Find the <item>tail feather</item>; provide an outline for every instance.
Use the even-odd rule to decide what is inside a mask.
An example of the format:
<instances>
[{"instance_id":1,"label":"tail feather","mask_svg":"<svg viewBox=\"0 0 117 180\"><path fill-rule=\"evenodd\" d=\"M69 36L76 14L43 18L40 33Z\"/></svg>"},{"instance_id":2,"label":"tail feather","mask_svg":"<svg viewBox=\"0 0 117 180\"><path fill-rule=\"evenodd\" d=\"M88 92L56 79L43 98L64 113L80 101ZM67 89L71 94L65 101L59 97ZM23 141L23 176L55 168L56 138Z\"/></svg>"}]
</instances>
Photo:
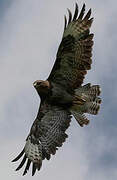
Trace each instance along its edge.
<instances>
[{"instance_id":1,"label":"tail feather","mask_svg":"<svg viewBox=\"0 0 117 180\"><path fill-rule=\"evenodd\" d=\"M71 110L71 112L74 117L82 128L84 125L88 125L89 123L89 121L85 115L81 112L77 112L73 110Z\"/></svg>"},{"instance_id":2,"label":"tail feather","mask_svg":"<svg viewBox=\"0 0 117 180\"><path fill-rule=\"evenodd\" d=\"M98 114L98 112L100 108L100 104L94 101L95 102L86 102L86 104L84 105L86 109L86 113L93 114L94 115Z\"/></svg>"},{"instance_id":3,"label":"tail feather","mask_svg":"<svg viewBox=\"0 0 117 180\"><path fill-rule=\"evenodd\" d=\"M80 87L81 88L76 89L75 91L75 95L86 95L84 96L90 99L90 97L92 101L92 97L96 97L100 95L101 93L101 89L99 85L93 85L92 87L90 83L89 83L85 85Z\"/></svg>"},{"instance_id":4,"label":"tail feather","mask_svg":"<svg viewBox=\"0 0 117 180\"><path fill-rule=\"evenodd\" d=\"M96 103L101 104L102 101L100 97L96 97L95 100Z\"/></svg>"},{"instance_id":5,"label":"tail feather","mask_svg":"<svg viewBox=\"0 0 117 180\"><path fill-rule=\"evenodd\" d=\"M89 83L85 85L80 87L81 88L76 89L75 92L74 98L75 100L73 101L73 105L70 110L72 114L80 125L81 126L86 125L90 122L89 121L84 114L85 113L91 114L95 115L98 114L100 107L101 102L101 98L97 96L99 96L101 92L101 89L99 85L93 85L92 87L90 83Z\"/></svg>"}]
</instances>

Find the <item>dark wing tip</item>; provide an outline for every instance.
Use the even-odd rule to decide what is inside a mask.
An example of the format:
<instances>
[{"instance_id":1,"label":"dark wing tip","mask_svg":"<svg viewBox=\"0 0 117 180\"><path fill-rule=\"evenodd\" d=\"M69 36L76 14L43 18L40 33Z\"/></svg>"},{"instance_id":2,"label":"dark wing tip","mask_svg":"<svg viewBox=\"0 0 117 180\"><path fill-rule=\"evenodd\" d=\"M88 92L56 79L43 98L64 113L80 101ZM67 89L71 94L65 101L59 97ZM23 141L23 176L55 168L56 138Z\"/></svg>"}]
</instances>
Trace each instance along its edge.
<instances>
[{"instance_id":1,"label":"dark wing tip","mask_svg":"<svg viewBox=\"0 0 117 180\"><path fill-rule=\"evenodd\" d=\"M22 168L22 167L25 163L27 158L25 154L24 157L20 164L17 168L16 171L17 171Z\"/></svg>"},{"instance_id":2,"label":"dark wing tip","mask_svg":"<svg viewBox=\"0 0 117 180\"><path fill-rule=\"evenodd\" d=\"M73 21L76 20L76 19L78 15L78 4L76 2L75 7L75 11L73 19ZM72 14L70 10L70 9L67 8L69 16L68 23L69 25L71 23L72 19ZM66 29L67 25L67 19L65 14L64 16L65 23L64 27L64 31Z\"/></svg>"},{"instance_id":3,"label":"dark wing tip","mask_svg":"<svg viewBox=\"0 0 117 180\"><path fill-rule=\"evenodd\" d=\"M76 1L75 6L78 10L78 3Z\"/></svg>"},{"instance_id":4,"label":"dark wing tip","mask_svg":"<svg viewBox=\"0 0 117 180\"><path fill-rule=\"evenodd\" d=\"M13 158L12 162L15 162L21 158L24 153L24 148L21 153L14 159Z\"/></svg>"},{"instance_id":5,"label":"dark wing tip","mask_svg":"<svg viewBox=\"0 0 117 180\"><path fill-rule=\"evenodd\" d=\"M28 159L28 161L26 167L24 171L23 176L26 175L26 174L29 169L31 162L32 161Z\"/></svg>"},{"instance_id":6,"label":"dark wing tip","mask_svg":"<svg viewBox=\"0 0 117 180\"><path fill-rule=\"evenodd\" d=\"M74 22L77 18L78 17L78 19L82 20L85 13L85 7L86 7L85 3L84 3L80 13L79 16L78 15L78 5L79 4L75 3L75 10L73 18L73 20ZM91 7L84 18L84 20L88 20L90 18L91 14ZM72 20L72 14L70 10L70 9L67 8L69 15L68 24L70 24ZM65 15L64 17L65 21L64 30L66 29L67 25L67 19Z\"/></svg>"},{"instance_id":7,"label":"dark wing tip","mask_svg":"<svg viewBox=\"0 0 117 180\"><path fill-rule=\"evenodd\" d=\"M40 170L42 165L42 161L41 160L37 163L33 163L32 166L32 176L34 176L37 169L39 171Z\"/></svg>"},{"instance_id":8,"label":"dark wing tip","mask_svg":"<svg viewBox=\"0 0 117 180\"><path fill-rule=\"evenodd\" d=\"M84 18L84 20L88 20L90 18L91 14L91 7Z\"/></svg>"},{"instance_id":9,"label":"dark wing tip","mask_svg":"<svg viewBox=\"0 0 117 180\"><path fill-rule=\"evenodd\" d=\"M84 2L83 5L82 9L85 11L85 8L86 6Z\"/></svg>"},{"instance_id":10,"label":"dark wing tip","mask_svg":"<svg viewBox=\"0 0 117 180\"><path fill-rule=\"evenodd\" d=\"M75 3L75 11L73 19L73 21L77 19L78 13L78 5L79 4Z\"/></svg>"},{"instance_id":11,"label":"dark wing tip","mask_svg":"<svg viewBox=\"0 0 117 180\"><path fill-rule=\"evenodd\" d=\"M32 170L32 175L33 177L36 171L36 165L37 164L33 163Z\"/></svg>"},{"instance_id":12,"label":"dark wing tip","mask_svg":"<svg viewBox=\"0 0 117 180\"><path fill-rule=\"evenodd\" d=\"M72 14L70 10L70 9L67 8L69 15L68 25L71 21L72 19Z\"/></svg>"},{"instance_id":13,"label":"dark wing tip","mask_svg":"<svg viewBox=\"0 0 117 180\"><path fill-rule=\"evenodd\" d=\"M78 19L82 20L83 17L85 12L85 3L84 3L79 16Z\"/></svg>"},{"instance_id":14,"label":"dark wing tip","mask_svg":"<svg viewBox=\"0 0 117 180\"><path fill-rule=\"evenodd\" d=\"M67 19L65 14L64 16L64 22L65 20L64 31L66 29L67 25Z\"/></svg>"}]
</instances>

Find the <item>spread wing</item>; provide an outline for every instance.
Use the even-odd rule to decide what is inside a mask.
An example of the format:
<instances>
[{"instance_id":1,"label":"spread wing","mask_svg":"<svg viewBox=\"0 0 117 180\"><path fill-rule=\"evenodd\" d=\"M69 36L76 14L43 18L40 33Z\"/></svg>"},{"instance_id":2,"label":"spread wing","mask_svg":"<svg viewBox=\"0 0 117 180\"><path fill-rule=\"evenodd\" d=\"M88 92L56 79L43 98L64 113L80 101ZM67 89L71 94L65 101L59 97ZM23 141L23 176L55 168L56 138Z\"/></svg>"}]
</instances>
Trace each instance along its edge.
<instances>
[{"instance_id":1,"label":"spread wing","mask_svg":"<svg viewBox=\"0 0 117 180\"><path fill-rule=\"evenodd\" d=\"M83 82L84 77L87 72L91 67L92 60L91 58L92 54L91 54L93 43L93 34L90 34L89 30L91 26L93 19L94 18L90 18L91 14L91 8L88 12L84 18L85 8L85 3L83 6L81 11L78 16L78 5L76 4L75 12L73 17L72 19L72 14L68 8L69 16L69 18L68 23L65 15L65 26L62 41L59 47L57 54L56 60L52 70L48 78L49 81L53 81L58 83L62 85L68 89L73 89L79 87Z\"/></svg>"},{"instance_id":2,"label":"spread wing","mask_svg":"<svg viewBox=\"0 0 117 180\"><path fill-rule=\"evenodd\" d=\"M16 170L16 171L23 167L24 164L26 164L23 175L25 175L29 169L31 162L32 164L32 175L34 175L36 171L37 170L35 169L40 170L42 164L42 160L46 159L49 160L51 156L55 154L57 149L62 146L63 143L68 136L65 132L66 130L69 126L71 117L69 112L59 107L53 106L53 107L49 105L46 103L42 103L40 107L39 113L38 113L37 117L32 126L28 137L27 137L25 146L23 150L13 161L14 162L18 160L23 156L23 158L20 164Z\"/></svg>"}]
</instances>

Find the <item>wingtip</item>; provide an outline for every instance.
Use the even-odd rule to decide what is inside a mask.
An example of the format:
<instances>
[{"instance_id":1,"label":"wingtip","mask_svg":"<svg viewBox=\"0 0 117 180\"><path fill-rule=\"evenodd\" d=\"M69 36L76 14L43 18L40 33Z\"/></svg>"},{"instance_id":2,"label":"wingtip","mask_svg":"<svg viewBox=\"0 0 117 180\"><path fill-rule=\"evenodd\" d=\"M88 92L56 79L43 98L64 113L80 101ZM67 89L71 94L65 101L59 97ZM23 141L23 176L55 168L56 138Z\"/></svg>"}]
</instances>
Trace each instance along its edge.
<instances>
[{"instance_id":1,"label":"wingtip","mask_svg":"<svg viewBox=\"0 0 117 180\"><path fill-rule=\"evenodd\" d=\"M33 174L32 172L32 176L36 175L34 174L36 173Z\"/></svg>"},{"instance_id":2,"label":"wingtip","mask_svg":"<svg viewBox=\"0 0 117 180\"><path fill-rule=\"evenodd\" d=\"M22 175L23 176L25 176L27 173L27 171L24 171Z\"/></svg>"},{"instance_id":3,"label":"wingtip","mask_svg":"<svg viewBox=\"0 0 117 180\"><path fill-rule=\"evenodd\" d=\"M75 10L73 20L74 22L77 18L78 14L78 5L79 4L75 3Z\"/></svg>"},{"instance_id":4,"label":"wingtip","mask_svg":"<svg viewBox=\"0 0 117 180\"><path fill-rule=\"evenodd\" d=\"M26 166L24 171L23 176L26 175L29 170L31 162L32 161L28 159Z\"/></svg>"},{"instance_id":5,"label":"wingtip","mask_svg":"<svg viewBox=\"0 0 117 180\"><path fill-rule=\"evenodd\" d=\"M87 4L83 3L83 9L85 10L86 5Z\"/></svg>"},{"instance_id":6,"label":"wingtip","mask_svg":"<svg viewBox=\"0 0 117 180\"><path fill-rule=\"evenodd\" d=\"M83 17L85 12L85 2L83 5L80 13L78 19L81 19L81 21Z\"/></svg>"},{"instance_id":7,"label":"wingtip","mask_svg":"<svg viewBox=\"0 0 117 180\"><path fill-rule=\"evenodd\" d=\"M15 162L20 159L23 155L24 153L24 148L19 155L14 159L10 162Z\"/></svg>"},{"instance_id":8,"label":"wingtip","mask_svg":"<svg viewBox=\"0 0 117 180\"><path fill-rule=\"evenodd\" d=\"M78 6L78 3L76 2L75 1L75 6L79 7Z\"/></svg>"},{"instance_id":9,"label":"wingtip","mask_svg":"<svg viewBox=\"0 0 117 180\"><path fill-rule=\"evenodd\" d=\"M84 3L83 2L82 11L85 12L86 4Z\"/></svg>"},{"instance_id":10,"label":"wingtip","mask_svg":"<svg viewBox=\"0 0 117 180\"><path fill-rule=\"evenodd\" d=\"M23 173L22 176L25 176L26 174L27 173Z\"/></svg>"},{"instance_id":11,"label":"wingtip","mask_svg":"<svg viewBox=\"0 0 117 180\"><path fill-rule=\"evenodd\" d=\"M72 14L69 8L67 8L67 9L69 16L68 24L71 22L72 18Z\"/></svg>"},{"instance_id":12,"label":"wingtip","mask_svg":"<svg viewBox=\"0 0 117 180\"><path fill-rule=\"evenodd\" d=\"M91 14L91 7L84 18L84 20L88 20L90 18Z\"/></svg>"},{"instance_id":13,"label":"wingtip","mask_svg":"<svg viewBox=\"0 0 117 180\"><path fill-rule=\"evenodd\" d=\"M18 171L20 169L16 168L15 171Z\"/></svg>"},{"instance_id":14,"label":"wingtip","mask_svg":"<svg viewBox=\"0 0 117 180\"><path fill-rule=\"evenodd\" d=\"M64 16L64 31L66 29L67 25L67 19L65 14Z\"/></svg>"},{"instance_id":15,"label":"wingtip","mask_svg":"<svg viewBox=\"0 0 117 180\"><path fill-rule=\"evenodd\" d=\"M89 11L92 12L92 9L90 7Z\"/></svg>"},{"instance_id":16,"label":"wingtip","mask_svg":"<svg viewBox=\"0 0 117 180\"><path fill-rule=\"evenodd\" d=\"M32 176L34 176L36 171L36 165L37 164L33 163L32 168Z\"/></svg>"}]
</instances>

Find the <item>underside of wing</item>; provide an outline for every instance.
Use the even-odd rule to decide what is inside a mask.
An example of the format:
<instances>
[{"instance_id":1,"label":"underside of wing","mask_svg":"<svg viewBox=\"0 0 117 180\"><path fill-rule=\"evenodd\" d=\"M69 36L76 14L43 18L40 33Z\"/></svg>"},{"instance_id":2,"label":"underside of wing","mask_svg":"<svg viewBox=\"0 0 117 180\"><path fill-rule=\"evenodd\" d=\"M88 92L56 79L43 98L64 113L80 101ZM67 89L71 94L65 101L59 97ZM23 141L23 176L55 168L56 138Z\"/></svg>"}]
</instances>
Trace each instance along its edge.
<instances>
[{"instance_id":1,"label":"underside of wing","mask_svg":"<svg viewBox=\"0 0 117 180\"><path fill-rule=\"evenodd\" d=\"M39 171L42 165L42 160L46 159L49 160L51 156L55 154L59 146L60 148L65 141L65 140L68 136L65 132L66 130L69 126L71 117L69 112L59 107L51 106L45 103L44 102L41 106L40 111L37 117L32 126L29 136L27 137L25 146L23 150L13 161L14 162L18 160L23 156L23 158L20 164L16 170L16 171L22 168L24 164L26 164L23 175L25 175L29 169L29 168L32 162L32 175L34 175L37 169Z\"/></svg>"},{"instance_id":2,"label":"underside of wing","mask_svg":"<svg viewBox=\"0 0 117 180\"><path fill-rule=\"evenodd\" d=\"M69 17L68 22L66 16L65 17L65 24L63 36L62 41L59 47L56 59L56 61L50 74L48 78L48 80L56 82L62 85L67 89L69 88L74 89L80 86L83 82L84 77L87 72L91 67L92 61L91 56L92 58L93 34L90 34L90 29L93 19L94 18L90 18L91 14L91 8L88 12L84 17L85 11L85 3L83 6L79 14L78 11L78 5L76 4L75 12L73 18L71 12L68 8Z\"/></svg>"}]
</instances>

